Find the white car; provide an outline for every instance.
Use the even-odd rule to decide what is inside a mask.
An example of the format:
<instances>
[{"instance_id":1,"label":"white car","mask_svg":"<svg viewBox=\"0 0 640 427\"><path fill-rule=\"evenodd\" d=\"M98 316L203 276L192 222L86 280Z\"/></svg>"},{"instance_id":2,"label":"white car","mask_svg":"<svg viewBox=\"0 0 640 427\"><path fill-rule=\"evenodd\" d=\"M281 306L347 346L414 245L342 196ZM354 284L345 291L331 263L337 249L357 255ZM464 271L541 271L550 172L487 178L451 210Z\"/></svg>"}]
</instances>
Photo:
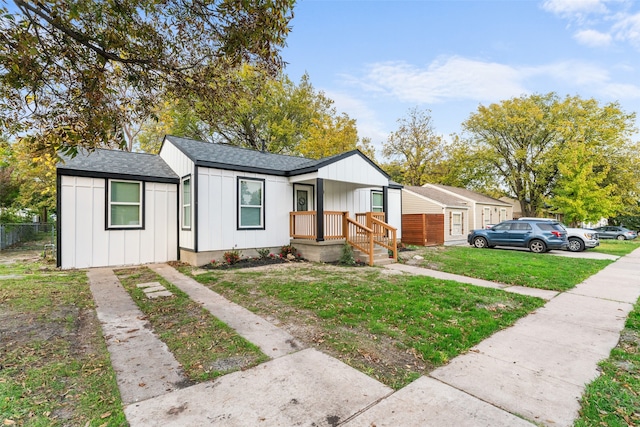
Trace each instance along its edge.
<instances>
[{"instance_id":1,"label":"white car","mask_svg":"<svg viewBox=\"0 0 640 427\"><path fill-rule=\"evenodd\" d=\"M565 225L561 224L563 228L567 231L567 236L569 241L568 250L574 252L578 252L583 251L588 248L593 248L599 246L599 237L596 231L590 229L565 227ZM533 219L555 221L554 219L548 218L542 218L524 217L518 219Z\"/></svg>"}]
</instances>

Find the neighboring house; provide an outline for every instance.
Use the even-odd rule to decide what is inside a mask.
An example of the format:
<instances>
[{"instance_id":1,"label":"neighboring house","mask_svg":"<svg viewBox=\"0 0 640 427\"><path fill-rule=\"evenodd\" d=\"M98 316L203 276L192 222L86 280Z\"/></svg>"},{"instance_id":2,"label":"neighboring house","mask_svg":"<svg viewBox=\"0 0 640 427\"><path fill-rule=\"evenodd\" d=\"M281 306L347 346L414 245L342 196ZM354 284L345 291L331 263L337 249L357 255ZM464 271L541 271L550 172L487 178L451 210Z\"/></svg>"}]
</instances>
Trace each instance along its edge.
<instances>
[{"instance_id":1,"label":"neighboring house","mask_svg":"<svg viewBox=\"0 0 640 427\"><path fill-rule=\"evenodd\" d=\"M513 218L513 205L467 189L437 184L426 184L421 187L405 187L403 191L402 204L403 208L402 215L415 214L442 214L444 225L441 229L443 234L442 239L445 244L466 243L466 236L471 230L483 228Z\"/></svg>"},{"instance_id":2,"label":"neighboring house","mask_svg":"<svg viewBox=\"0 0 640 427\"><path fill-rule=\"evenodd\" d=\"M499 198L499 200L512 205L512 209L513 219L517 219L523 217L523 215L520 202L516 199L510 197L504 196Z\"/></svg>"},{"instance_id":3,"label":"neighboring house","mask_svg":"<svg viewBox=\"0 0 640 427\"><path fill-rule=\"evenodd\" d=\"M403 188L402 203L403 220L408 221L415 220L415 215L426 214L423 225L426 230L423 234L430 244L457 244L466 242L466 236L470 230L470 203L466 200L433 187L423 186L406 186Z\"/></svg>"},{"instance_id":4,"label":"neighboring house","mask_svg":"<svg viewBox=\"0 0 640 427\"><path fill-rule=\"evenodd\" d=\"M237 249L247 256L257 256L257 249L268 248L276 254L282 246L293 243L304 258L317 261L333 261L338 259L347 236L352 245L369 248L363 237L371 235L380 245L392 245L392 235L400 239L401 223L401 186L392 183L388 175L358 150L318 160L275 154L182 138L166 136L158 155L99 150L89 155L80 155L58 166L60 231L58 264L65 268L134 264L179 259L194 265L203 265L214 259L220 260L224 252ZM105 241L132 241L132 245L105 245ZM161 183L167 197L159 198L157 188ZM79 221L81 212L88 212L84 221ZM84 241L82 235L97 236ZM81 189L92 187L89 193Z\"/></svg>"}]
</instances>

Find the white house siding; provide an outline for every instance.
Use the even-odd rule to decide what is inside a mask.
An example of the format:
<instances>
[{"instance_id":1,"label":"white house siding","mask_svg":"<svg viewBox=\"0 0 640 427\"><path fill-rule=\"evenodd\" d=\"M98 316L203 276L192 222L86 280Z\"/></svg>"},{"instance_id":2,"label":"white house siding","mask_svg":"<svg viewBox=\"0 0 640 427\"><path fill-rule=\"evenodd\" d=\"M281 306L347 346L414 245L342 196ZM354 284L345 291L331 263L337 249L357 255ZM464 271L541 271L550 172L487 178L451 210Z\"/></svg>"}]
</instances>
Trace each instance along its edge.
<instances>
[{"instance_id":1,"label":"white house siding","mask_svg":"<svg viewBox=\"0 0 640 427\"><path fill-rule=\"evenodd\" d=\"M289 244L289 213L292 209L293 198L293 188L286 177L274 176L259 174L200 167L198 171L198 252L237 249L248 249L283 246ZM237 177L265 179L264 198L265 230L237 230Z\"/></svg>"},{"instance_id":2,"label":"white house siding","mask_svg":"<svg viewBox=\"0 0 640 427\"><path fill-rule=\"evenodd\" d=\"M317 177L333 181L339 181L370 186L384 186L389 184L389 179L362 157L354 154L343 159L330 164L319 169Z\"/></svg>"},{"instance_id":3,"label":"white house siding","mask_svg":"<svg viewBox=\"0 0 640 427\"><path fill-rule=\"evenodd\" d=\"M105 230L105 179L81 177L61 176L60 248L61 252L60 264L63 269L127 265L177 260L177 230L176 226L177 198L177 186L172 184L145 182L144 215L145 230Z\"/></svg>"},{"instance_id":4,"label":"white house siding","mask_svg":"<svg viewBox=\"0 0 640 427\"><path fill-rule=\"evenodd\" d=\"M324 181L324 211L348 211L350 217L355 218L355 214L370 211L370 188L362 188L351 183L332 181ZM381 191L381 187L377 190Z\"/></svg>"},{"instance_id":5,"label":"white house siding","mask_svg":"<svg viewBox=\"0 0 640 427\"><path fill-rule=\"evenodd\" d=\"M176 174L181 178L191 174L191 188L193 192L195 187L195 165L188 157L172 144L169 140L165 140L159 155ZM182 230L182 208L178 209L179 215L177 224L179 224L179 240L181 248L195 250L195 232L194 228L195 220L195 210L194 206L195 202L195 194L196 193L192 193L191 228L186 230Z\"/></svg>"},{"instance_id":6,"label":"white house siding","mask_svg":"<svg viewBox=\"0 0 640 427\"><path fill-rule=\"evenodd\" d=\"M388 208L387 217L388 224L397 229L397 238L400 239L402 234L402 227L401 229L402 221L402 205L401 201L403 197L402 190L400 189L393 189L389 188L387 192L388 199L387 204Z\"/></svg>"}]
</instances>

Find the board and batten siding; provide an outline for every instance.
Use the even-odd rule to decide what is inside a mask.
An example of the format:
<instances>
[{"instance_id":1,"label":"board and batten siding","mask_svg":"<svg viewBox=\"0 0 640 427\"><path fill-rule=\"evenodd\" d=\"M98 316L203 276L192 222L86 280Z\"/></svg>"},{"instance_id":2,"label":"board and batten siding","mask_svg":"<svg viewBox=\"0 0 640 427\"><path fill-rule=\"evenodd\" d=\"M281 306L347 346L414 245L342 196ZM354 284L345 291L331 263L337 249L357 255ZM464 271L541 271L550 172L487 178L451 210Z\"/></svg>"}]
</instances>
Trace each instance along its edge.
<instances>
[{"instance_id":1,"label":"board and batten siding","mask_svg":"<svg viewBox=\"0 0 640 427\"><path fill-rule=\"evenodd\" d=\"M345 182L329 181L324 181L324 211L348 211L351 218L355 218L355 214L370 211L370 188L362 188L353 184ZM381 191L381 189L376 190Z\"/></svg>"},{"instance_id":2,"label":"board and batten siding","mask_svg":"<svg viewBox=\"0 0 640 427\"><path fill-rule=\"evenodd\" d=\"M395 189L389 188L387 191L388 199L387 203L388 209L387 216L388 224L397 229L397 238L400 239L402 235L402 201L403 195L401 189Z\"/></svg>"},{"instance_id":3,"label":"board and batten siding","mask_svg":"<svg viewBox=\"0 0 640 427\"><path fill-rule=\"evenodd\" d=\"M389 185L389 178L374 167L360 155L355 154L320 168L317 173L317 177L327 180L334 181L339 181L368 186L384 186Z\"/></svg>"},{"instance_id":4,"label":"board and batten siding","mask_svg":"<svg viewBox=\"0 0 640 427\"><path fill-rule=\"evenodd\" d=\"M75 177L62 175L60 189L61 206L60 219L61 234L60 239L60 264L62 269L131 265L172 261L177 259L177 186L173 184L145 182L144 209L144 230L105 230L106 198L106 180L101 178Z\"/></svg>"},{"instance_id":5,"label":"board and batten siding","mask_svg":"<svg viewBox=\"0 0 640 427\"><path fill-rule=\"evenodd\" d=\"M195 211L194 207L195 201L195 166L192 160L190 159L168 140L165 140L159 155L176 174L181 178L191 174L192 203L191 216L191 228L182 230L182 208L178 209L179 213L178 222L180 248L195 250L195 231L194 227L195 221ZM179 193L179 203L182 203L182 198Z\"/></svg>"},{"instance_id":6,"label":"board and batten siding","mask_svg":"<svg viewBox=\"0 0 640 427\"><path fill-rule=\"evenodd\" d=\"M283 246L290 243L289 230L289 213L293 208L293 187L285 177L200 167L198 167L198 252L209 251L239 249L248 249ZM238 223L237 216L238 212L237 177L253 178L265 180L264 195L265 230L244 229L238 230Z\"/></svg>"}]
</instances>

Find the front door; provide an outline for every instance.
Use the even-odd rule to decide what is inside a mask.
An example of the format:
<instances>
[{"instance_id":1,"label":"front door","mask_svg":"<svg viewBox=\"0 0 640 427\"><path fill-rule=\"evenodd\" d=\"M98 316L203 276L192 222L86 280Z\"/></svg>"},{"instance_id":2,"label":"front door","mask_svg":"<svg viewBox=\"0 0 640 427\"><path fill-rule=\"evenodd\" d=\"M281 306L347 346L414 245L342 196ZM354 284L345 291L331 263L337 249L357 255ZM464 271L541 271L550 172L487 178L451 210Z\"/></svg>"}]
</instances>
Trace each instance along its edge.
<instances>
[{"instance_id":1,"label":"front door","mask_svg":"<svg viewBox=\"0 0 640 427\"><path fill-rule=\"evenodd\" d=\"M295 191L295 211L308 211L313 210L313 200L312 191L313 187L309 186L296 186Z\"/></svg>"}]
</instances>

